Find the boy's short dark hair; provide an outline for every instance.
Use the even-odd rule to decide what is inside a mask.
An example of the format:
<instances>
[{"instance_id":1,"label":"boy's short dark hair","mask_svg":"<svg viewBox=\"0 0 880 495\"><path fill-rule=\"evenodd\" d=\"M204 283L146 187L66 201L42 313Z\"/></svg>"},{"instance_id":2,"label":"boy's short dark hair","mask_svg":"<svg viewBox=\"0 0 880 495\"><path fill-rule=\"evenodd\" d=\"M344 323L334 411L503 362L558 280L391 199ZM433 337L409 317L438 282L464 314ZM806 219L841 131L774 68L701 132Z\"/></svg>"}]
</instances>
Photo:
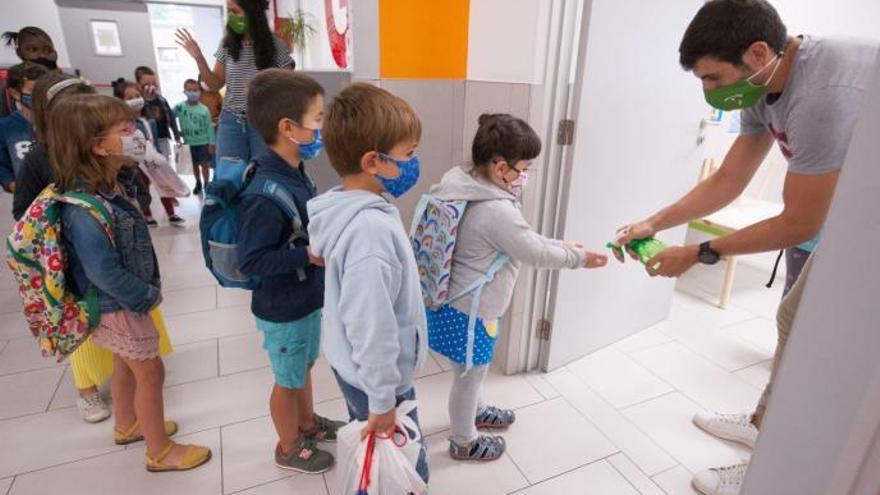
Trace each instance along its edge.
<instances>
[{"instance_id":1,"label":"boy's short dark hair","mask_svg":"<svg viewBox=\"0 0 880 495\"><path fill-rule=\"evenodd\" d=\"M136 82L140 82L140 79L145 75L155 75L155 71L147 66L139 66L135 69L134 76Z\"/></svg>"},{"instance_id":2,"label":"boy's short dark hair","mask_svg":"<svg viewBox=\"0 0 880 495\"><path fill-rule=\"evenodd\" d=\"M23 63L12 66L9 70L7 76L7 88L20 91L26 81L35 81L47 73L48 71L45 67L31 63Z\"/></svg>"},{"instance_id":3,"label":"boy's short dark hair","mask_svg":"<svg viewBox=\"0 0 880 495\"><path fill-rule=\"evenodd\" d=\"M191 78L184 80L184 87L185 87L190 84L200 85L198 84L200 83L196 80Z\"/></svg>"},{"instance_id":4,"label":"boy's short dark hair","mask_svg":"<svg viewBox=\"0 0 880 495\"><path fill-rule=\"evenodd\" d=\"M300 124L310 104L316 96L324 94L324 89L317 81L306 75L285 69L273 68L262 71L250 82L247 95L247 109L248 121L260 134L268 144L274 144L277 138L279 121L283 119L289 119Z\"/></svg>"},{"instance_id":5,"label":"boy's short dark hair","mask_svg":"<svg viewBox=\"0 0 880 495\"><path fill-rule=\"evenodd\" d=\"M383 89L368 83L355 83L343 90L334 100L329 108L323 130L325 146L329 158L334 168L340 176L354 175L362 172L360 162L363 155L371 151L387 153L394 147L405 140L420 140L422 129L419 118L411 106L403 99Z\"/></svg>"},{"instance_id":6,"label":"boy's short dark hair","mask_svg":"<svg viewBox=\"0 0 880 495\"><path fill-rule=\"evenodd\" d=\"M708 56L724 62L740 65L742 61L742 56L753 43L761 41L765 42L776 52L783 52L787 43L787 29L773 6L765 0L710 0L702 6L686 30L679 47L680 63L686 70L691 70L701 58Z\"/></svg>"}]
</instances>

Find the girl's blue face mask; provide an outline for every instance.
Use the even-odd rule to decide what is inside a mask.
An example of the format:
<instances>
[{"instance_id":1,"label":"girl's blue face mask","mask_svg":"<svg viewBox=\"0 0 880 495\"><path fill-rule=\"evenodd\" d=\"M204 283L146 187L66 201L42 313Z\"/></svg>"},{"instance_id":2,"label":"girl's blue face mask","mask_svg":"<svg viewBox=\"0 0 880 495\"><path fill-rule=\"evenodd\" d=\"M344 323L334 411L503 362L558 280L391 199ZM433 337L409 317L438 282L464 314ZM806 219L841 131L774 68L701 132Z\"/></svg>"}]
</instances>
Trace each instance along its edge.
<instances>
[{"instance_id":1,"label":"girl's blue face mask","mask_svg":"<svg viewBox=\"0 0 880 495\"><path fill-rule=\"evenodd\" d=\"M297 141L292 137L289 138L292 142L298 145L299 152L301 160L310 160L320 155L320 154L323 149L324 145L320 130L314 128L314 139L308 143L301 143Z\"/></svg>"},{"instance_id":2,"label":"girl's blue face mask","mask_svg":"<svg viewBox=\"0 0 880 495\"><path fill-rule=\"evenodd\" d=\"M391 179L376 175L376 177L380 182L386 191L394 197L399 198L415 186L418 181L420 174L420 163L417 154L405 161L398 160L384 153L380 153L380 156L396 165L400 170L400 174L395 178Z\"/></svg>"}]
</instances>

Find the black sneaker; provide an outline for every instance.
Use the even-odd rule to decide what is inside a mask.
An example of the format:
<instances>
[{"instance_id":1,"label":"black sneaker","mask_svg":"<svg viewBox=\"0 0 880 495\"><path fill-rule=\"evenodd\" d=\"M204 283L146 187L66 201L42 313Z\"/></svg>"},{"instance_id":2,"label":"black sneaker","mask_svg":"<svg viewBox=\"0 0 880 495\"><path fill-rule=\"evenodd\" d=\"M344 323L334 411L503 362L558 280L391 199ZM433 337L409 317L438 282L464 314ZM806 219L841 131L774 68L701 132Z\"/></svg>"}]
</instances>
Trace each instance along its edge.
<instances>
[{"instance_id":1,"label":"black sneaker","mask_svg":"<svg viewBox=\"0 0 880 495\"><path fill-rule=\"evenodd\" d=\"M198 183L192 191L194 195L198 195L202 193L203 189L203 187L201 183Z\"/></svg>"},{"instance_id":2,"label":"black sneaker","mask_svg":"<svg viewBox=\"0 0 880 495\"><path fill-rule=\"evenodd\" d=\"M173 215L168 218L168 219L171 224L176 226L180 226L184 224L185 220L177 215Z\"/></svg>"},{"instance_id":3,"label":"black sneaker","mask_svg":"<svg viewBox=\"0 0 880 495\"><path fill-rule=\"evenodd\" d=\"M155 219L151 218L150 219L146 219L146 224L150 227L156 227L158 226L158 222Z\"/></svg>"}]
</instances>

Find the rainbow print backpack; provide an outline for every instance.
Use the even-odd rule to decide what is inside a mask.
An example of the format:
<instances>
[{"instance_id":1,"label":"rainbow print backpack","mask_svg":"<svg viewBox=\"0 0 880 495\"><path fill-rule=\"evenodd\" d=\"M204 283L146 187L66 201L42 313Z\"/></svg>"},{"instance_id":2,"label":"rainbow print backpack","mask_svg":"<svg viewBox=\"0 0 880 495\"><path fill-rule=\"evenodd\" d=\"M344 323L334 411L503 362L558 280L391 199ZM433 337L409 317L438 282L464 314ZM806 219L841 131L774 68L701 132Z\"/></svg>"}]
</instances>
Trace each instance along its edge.
<instances>
[{"instance_id":1,"label":"rainbow print backpack","mask_svg":"<svg viewBox=\"0 0 880 495\"><path fill-rule=\"evenodd\" d=\"M64 203L86 208L102 226L112 243L114 239L111 210L108 205L95 196L82 193L58 193L51 184L35 199L21 219L15 225L7 240L7 263L19 285L19 292L22 298L24 315L33 336L37 338L44 357L55 356L59 362L72 353L89 335L99 322L100 314L97 291L91 286L85 295L80 296L67 289L65 273L68 263L67 254L61 241L61 208Z\"/></svg>"},{"instance_id":2,"label":"rainbow print backpack","mask_svg":"<svg viewBox=\"0 0 880 495\"><path fill-rule=\"evenodd\" d=\"M424 194L416 208L410 233L419 274L422 293L425 306L430 310L435 311L469 294L473 293L467 328L468 370L472 358L476 323L483 287L494 279L495 275L510 259L507 254L499 253L489 266L485 274L457 294L450 296L449 289L453 256L457 239L459 225L468 203L464 200L442 200L430 194Z\"/></svg>"}]
</instances>

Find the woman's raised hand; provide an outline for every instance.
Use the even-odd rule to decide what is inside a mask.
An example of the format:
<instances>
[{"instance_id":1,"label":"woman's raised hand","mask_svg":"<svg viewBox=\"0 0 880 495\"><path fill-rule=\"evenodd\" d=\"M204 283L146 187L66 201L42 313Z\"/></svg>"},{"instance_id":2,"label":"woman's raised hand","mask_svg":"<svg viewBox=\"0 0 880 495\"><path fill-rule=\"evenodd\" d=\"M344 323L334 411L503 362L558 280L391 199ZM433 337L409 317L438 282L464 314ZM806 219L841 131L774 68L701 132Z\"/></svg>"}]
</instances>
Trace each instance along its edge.
<instances>
[{"instance_id":1,"label":"woman's raised hand","mask_svg":"<svg viewBox=\"0 0 880 495\"><path fill-rule=\"evenodd\" d=\"M191 56L198 61L203 55L201 50L197 42L188 30L184 28L180 28L175 32L176 43L184 49Z\"/></svg>"}]
</instances>

